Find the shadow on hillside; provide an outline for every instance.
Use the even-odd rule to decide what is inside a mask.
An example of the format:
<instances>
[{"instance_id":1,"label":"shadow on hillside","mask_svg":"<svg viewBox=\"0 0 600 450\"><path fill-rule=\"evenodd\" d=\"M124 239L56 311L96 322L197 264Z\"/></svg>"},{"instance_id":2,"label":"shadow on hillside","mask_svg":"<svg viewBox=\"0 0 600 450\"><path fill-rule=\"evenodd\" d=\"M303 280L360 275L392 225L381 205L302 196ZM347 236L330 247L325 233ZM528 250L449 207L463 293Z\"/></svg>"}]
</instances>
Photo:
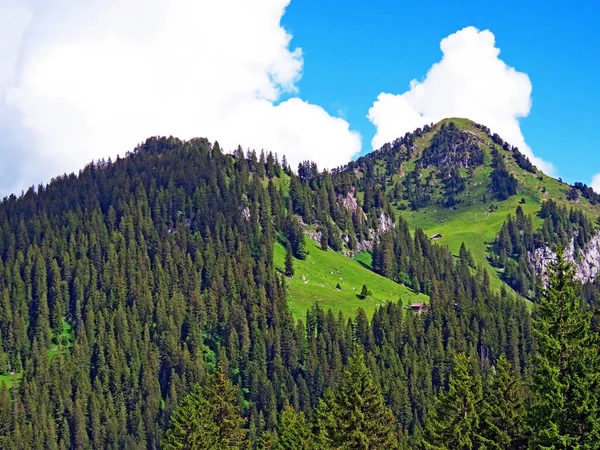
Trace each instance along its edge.
<instances>
[{"instance_id":1,"label":"shadow on hillside","mask_svg":"<svg viewBox=\"0 0 600 450\"><path fill-rule=\"evenodd\" d=\"M362 266L370 271L375 273L372 268L372 267L362 261L358 260L356 261Z\"/></svg>"}]
</instances>

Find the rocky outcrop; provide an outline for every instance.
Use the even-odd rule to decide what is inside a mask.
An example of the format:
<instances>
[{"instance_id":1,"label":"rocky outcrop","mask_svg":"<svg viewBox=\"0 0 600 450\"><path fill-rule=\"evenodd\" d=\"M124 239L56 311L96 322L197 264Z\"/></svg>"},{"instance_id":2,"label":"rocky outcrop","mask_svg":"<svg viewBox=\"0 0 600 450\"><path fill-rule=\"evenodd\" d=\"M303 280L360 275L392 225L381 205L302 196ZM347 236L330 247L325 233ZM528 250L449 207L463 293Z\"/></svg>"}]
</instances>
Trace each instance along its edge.
<instances>
[{"instance_id":1,"label":"rocky outcrop","mask_svg":"<svg viewBox=\"0 0 600 450\"><path fill-rule=\"evenodd\" d=\"M355 196L355 188L353 188L345 195L347 196L338 195L338 199L344 207L353 213L357 211L358 207L358 202Z\"/></svg>"},{"instance_id":2,"label":"rocky outcrop","mask_svg":"<svg viewBox=\"0 0 600 450\"><path fill-rule=\"evenodd\" d=\"M576 274L575 278L584 283L589 282L594 280L600 270L600 231L588 242L583 250L580 249L577 253L575 252L574 239L570 243L569 247L565 249L565 255L566 259L573 263L576 269ZM546 283L546 270L549 264L556 259L556 253L549 247L542 247L528 253L528 257L530 262L534 268L537 275L542 275L543 282Z\"/></svg>"},{"instance_id":3,"label":"rocky outcrop","mask_svg":"<svg viewBox=\"0 0 600 450\"><path fill-rule=\"evenodd\" d=\"M390 229L393 227L393 223L392 218L388 216L387 216L382 210L379 218L378 233L379 234L381 234Z\"/></svg>"},{"instance_id":4,"label":"rocky outcrop","mask_svg":"<svg viewBox=\"0 0 600 450\"><path fill-rule=\"evenodd\" d=\"M354 252L344 248L341 252L349 256L353 257L356 252L368 251L372 250L375 241L380 235L394 226L392 218L383 211L381 211L378 222L377 229L368 228L368 238L357 243L357 246ZM359 205L356 195L356 191L354 187L344 196L338 194L337 198L338 203L353 213L357 213L362 214L363 218L366 218L366 214L362 210ZM321 232L318 228L310 227L299 218L300 226L304 229L304 233L314 241L320 242L321 238ZM348 236L342 233L339 237L348 245L350 240Z\"/></svg>"},{"instance_id":5,"label":"rocky outcrop","mask_svg":"<svg viewBox=\"0 0 600 450\"><path fill-rule=\"evenodd\" d=\"M250 221L251 214L248 206L242 206L241 208L241 212L242 218L246 220L246 221Z\"/></svg>"}]
</instances>

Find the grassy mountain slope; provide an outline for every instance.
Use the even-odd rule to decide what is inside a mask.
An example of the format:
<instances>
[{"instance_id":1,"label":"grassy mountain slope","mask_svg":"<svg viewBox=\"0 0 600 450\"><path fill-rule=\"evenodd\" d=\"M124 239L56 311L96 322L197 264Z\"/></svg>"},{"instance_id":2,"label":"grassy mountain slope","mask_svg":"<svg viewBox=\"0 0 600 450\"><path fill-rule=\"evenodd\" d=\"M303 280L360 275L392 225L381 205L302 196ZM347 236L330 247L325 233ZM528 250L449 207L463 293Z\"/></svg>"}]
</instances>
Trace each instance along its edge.
<instances>
[{"instance_id":1,"label":"grassy mountain slope","mask_svg":"<svg viewBox=\"0 0 600 450\"><path fill-rule=\"evenodd\" d=\"M293 315L297 318L304 319L309 308L318 302L324 310L330 309L335 313L342 311L346 317L353 317L359 307L363 308L368 316L372 315L376 307L386 302L393 301L401 301L404 306L414 302L428 302L428 296L421 294L416 294L412 290L389 279L376 274L367 267L368 259L358 257L353 259L332 250L323 251L315 241L307 237L306 241L309 254L305 260L294 259L295 276L286 280L289 286L289 304ZM283 271L285 256L285 249L281 244L275 243L275 267ZM373 294L364 299L358 297L364 283ZM341 290L335 289L339 282Z\"/></svg>"},{"instance_id":2,"label":"grassy mountain slope","mask_svg":"<svg viewBox=\"0 0 600 450\"><path fill-rule=\"evenodd\" d=\"M511 150L503 149L501 145L495 144L490 135L470 120L458 118L452 118L441 121L415 137L413 154L393 173L386 173L384 189L391 200L394 212L406 220L412 228L422 228L429 237L439 233L443 236L437 242L443 245L448 245L453 254L458 254L462 241L470 249L477 263L481 263L489 272L493 286L497 288L504 284L500 279L497 271L487 262L487 244L494 240L508 214L513 214L519 204L525 213L533 215L535 226L542 223L536 216L544 200L549 199L582 210L595 220L600 213L600 208L591 204L583 197L576 201L568 201L566 197L570 186L537 170L533 173L519 167ZM468 180L465 189L457 196L459 203L449 208L441 204L443 188L440 180L434 178L431 204L414 209L410 208L406 200L394 196L393 190L396 183L402 183L410 173L414 172L422 157L425 149L430 146L433 138L440 130L442 124L454 123L461 133L468 133L474 140L484 153L484 163L471 169L463 168L459 169L459 173ZM515 177L518 183L516 194L503 201L495 200L490 190L490 179L493 168L492 148L502 155L507 171ZM376 174L385 172L389 162L389 156L378 157L377 152L373 154ZM420 170L420 180L426 179L435 168L428 167ZM363 171L357 175L364 178Z\"/></svg>"},{"instance_id":3,"label":"grassy mountain slope","mask_svg":"<svg viewBox=\"0 0 600 450\"><path fill-rule=\"evenodd\" d=\"M535 227L542 223L537 214L545 200L550 199L562 204L582 210L595 220L600 213L600 208L591 204L583 197L576 201L566 200L570 186L535 169L529 171L519 166L511 147L503 146L484 128L467 119L451 118L442 121L421 132L413 133L414 138L412 155L404 160L395 171L390 172L390 154L375 152L365 157L373 162L374 171L370 173L358 164L359 170L353 169L356 176L364 185L371 176L387 195L394 213L406 220L412 229L421 228L428 236L441 235L437 243L447 246L456 256L463 241L471 252L476 264L481 264L489 273L492 286L498 290L503 286L511 290L500 278L498 269L491 266L487 258L489 244L494 241L508 215L513 214L519 205L525 214L533 216ZM290 290L289 301L293 314L298 318L303 318L307 309L317 301L326 310L341 311L348 316L354 315L358 307L362 307L370 316L378 304L387 301L400 299L404 305L415 301L428 301L428 297L370 271L370 255L366 252L353 259L332 250L323 253L316 243L307 237L310 254L306 260L295 260L296 276L289 280ZM461 134L470 136L464 146L474 142L483 153L483 164L458 168L458 172L466 182L464 189L456 195L457 203L449 207L444 204L444 177L439 175L440 167L433 165L423 167L424 154L443 126L453 123ZM421 180L431 179L431 200L427 206L412 208L405 195L395 193L395 185L404 183L417 169ZM494 168L493 150L499 151L507 171L517 182L516 193L503 200L495 198L491 186L491 179ZM289 177L284 174L273 179L277 189L281 188L287 196L289 189ZM283 269L285 250L280 244L275 245L275 262L278 268ZM374 294L363 300L357 297L364 282ZM364 189L357 196L364 201ZM334 288L339 281L342 289ZM363 263L359 262L362 257L366 259Z\"/></svg>"}]
</instances>

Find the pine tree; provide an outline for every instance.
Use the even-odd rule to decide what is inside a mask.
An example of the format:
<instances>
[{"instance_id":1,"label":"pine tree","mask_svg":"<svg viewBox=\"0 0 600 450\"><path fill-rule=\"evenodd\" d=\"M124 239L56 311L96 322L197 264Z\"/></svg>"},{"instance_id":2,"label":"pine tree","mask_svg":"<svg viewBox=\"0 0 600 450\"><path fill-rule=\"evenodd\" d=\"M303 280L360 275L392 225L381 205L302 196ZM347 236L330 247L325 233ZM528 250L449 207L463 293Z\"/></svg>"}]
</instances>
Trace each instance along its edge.
<instances>
[{"instance_id":1,"label":"pine tree","mask_svg":"<svg viewBox=\"0 0 600 450\"><path fill-rule=\"evenodd\" d=\"M348 366L343 379L332 394L326 395L319 405L316 415L317 433L322 442L331 443L331 448L342 449L370 450L381 449L396 449L398 444L395 432L395 419L390 408L385 405L383 396L375 382L371 373L365 364L363 350L358 345L349 361Z\"/></svg>"},{"instance_id":2,"label":"pine tree","mask_svg":"<svg viewBox=\"0 0 600 450\"><path fill-rule=\"evenodd\" d=\"M471 253L466 247L464 241L461 245L459 252L459 260L464 264L471 267L474 267L474 262L473 257Z\"/></svg>"},{"instance_id":3,"label":"pine tree","mask_svg":"<svg viewBox=\"0 0 600 450\"><path fill-rule=\"evenodd\" d=\"M214 420L219 429L219 448L225 450L236 450L246 448L247 444L246 440L247 430L243 428L247 420L242 418L240 408L237 404L238 390L227 377L224 362L221 360L217 366L216 372L204 390L206 398L213 408L213 412Z\"/></svg>"},{"instance_id":4,"label":"pine tree","mask_svg":"<svg viewBox=\"0 0 600 450\"><path fill-rule=\"evenodd\" d=\"M326 251L328 250L328 243L329 237L328 229L327 227L323 227L321 231L320 244L321 250Z\"/></svg>"},{"instance_id":5,"label":"pine tree","mask_svg":"<svg viewBox=\"0 0 600 450\"><path fill-rule=\"evenodd\" d=\"M369 292L367 287L366 284L363 284L360 295L361 298L364 299L369 295Z\"/></svg>"},{"instance_id":6,"label":"pine tree","mask_svg":"<svg viewBox=\"0 0 600 450\"><path fill-rule=\"evenodd\" d=\"M293 257L292 249L290 244L289 241L286 245L286 254L285 261L284 274L289 277L293 277L294 274Z\"/></svg>"},{"instance_id":7,"label":"pine tree","mask_svg":"<svg viewBox=\"0 0 600 450\"><path fill-rule=\"evenodd\" d=\"M598 353L598 336L591 331L591 314L583 309L581 303L580 285L574 279L575 271L571 264L564 258L562 249L558 249L556 260L548 266L548 286L544 291L535 312L533 327L539 351L534 359L531 387L532 403L528 410L528 422L532 428L531 448L577 449L596 449L600 440L599 393L600 361Z\"/></svg>"},{"instance_id":8,"label":"pine tree","mask_svg":"<svg viewBox=\"0 0 600 450\"><path fill-rule=\"evenodd\" d=\"M173 413L169 422L169 427L164 436L160 447L165 450L210 450L218 447L219 443L219 428L214 419L212 407L206 399L200 385L196 384L192 392L185 397L181 403Z\"/></svg>"},{"instance_id":9,"label":"pine tree","mask_svg":"<svg viewBox=\"0 0 600 450\"><path fill-rule=\"evenodd\" d=\"M282 411L279 423L277 427L277 438L273 448L277 450L317 450L318 448L314 441L311 429L305 418L304 413L298 412L287 404Z\"/></svg>"},{"instance_id":10,"label":"pine tree","mask_svg":"<svg viewBox=\"0 0 600 450\"><path fill-rule=\"evenodd\" d=\"M206 449L217 448L225 450L239 450L248 448L248 444L246 440L247 430L243 428L246 420L240 416L240 409L237 403L238 391L227 378L224 363L220 360L215 374L210 379L205 387L196 384L192 392L186 396L171 416L168 429L163 439L162 448L173 449Z\"/></svg>"},{"instance_id":11,"label":"pine tree","mask_svg":"<svg viewBox=\"0 0 600 450\"><path fill-rule=\"evenodd\" d=\"M506 356L502 354L493 370L484 393L485 406L482 421L485 436L495 444L493 448L518 450L527 448L527 428L524 423L525 410L524 405L524 393L519 381L514 374L513 369Z\"/></svg>"},{"instance_id":12,"label":"pine tree","mask_svg":"<svg viewBox=\"0 0 600 450\"><path fill-rule=\"evenodd\" d=\"M483 405L480 380L472 376L469 370L471 363L470 358L463 353L458 353L454 359L454 368L450 378L448 391L442 394L437 403L436 407L426 421L425 436L423 442L423 448L429 450L469 450L482 448L487 439L483 438L480 431L480 423L479 410Z\"/></svg>"}]
</instances>

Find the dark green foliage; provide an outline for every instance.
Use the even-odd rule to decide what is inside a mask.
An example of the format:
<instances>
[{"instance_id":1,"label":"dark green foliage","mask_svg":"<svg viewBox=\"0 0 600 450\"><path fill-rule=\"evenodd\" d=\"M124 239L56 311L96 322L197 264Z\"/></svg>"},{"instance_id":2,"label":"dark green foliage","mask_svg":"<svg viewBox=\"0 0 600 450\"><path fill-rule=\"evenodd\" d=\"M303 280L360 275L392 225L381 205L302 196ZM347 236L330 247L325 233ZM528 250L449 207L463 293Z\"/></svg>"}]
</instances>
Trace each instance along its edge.
<instances>
[{"instance_id":1,"label":"dark green foliage","mask_svg":"<svg viewBox=\"0 0 600 450\"><path fill-rule=\"evenodd\" d=\"M9 444L12 442L13 416L11 409L11 404L8 390L5 384L0 385L0 448L9 448Z\"/></svg>"},{"instance_id":2,"label":"dark green foliage","mask_svg":"<svg viewBox=\"0 0 600 450\"><path fill-rule=\"evenodd\" d=\"M543 219L543 223L539 230L534 231L533 218L524 216L521 206L517 207L515 218L509 215L491 248L490 260L493 265L504 269L501 278L523 296L533 298L537 297L536 287L539 283L533 266L529 260L528 255L538 248L553 247L559 245L568 246L572 243L576 254L585 247L595 233L595 227L582 211L571 209L557 205L552 199L543 203L539 216Z\"/></svg>"},{"instance_id":3,"label":"dark green foliage","mask_svg":"<svg viewBox=\"0 0 600 450\"><path fill-rule=\"evenodd\" d=\"M440 172L439 176L443 182L445 199L444 202L444 206L450 208L454 207L458 202L459 204L458 195L466 189L466 182L464 177L460 173L456 167L453 168L446 170Z\"/></svg>"},{"instance_id":4,"label":"dark green foliage","mask_svg":"<svg viewBox=\"0 0 600 450\"><path fill-rule=\"evenodd\" d=\"M248 444L246 440L247 430L243 428L247 420L241 417L241 410L238 404L238 389L232 385L227 376L224 362L220 361L214 376L210 378L204 390L205 397L212 406L214 419L219 429L219 448L226 450L238 450L247 448Z\"/></svg>"},{"instance_id":5,"label":"dark green foliage","mask_svg":"<svg viewBox=\"0 0 600 450\"><path fill-rule=\"evenodd\" d=\"M403 183L405 189L404 198L409 201L410 207L414 210L425 207L431 204L431 197L433 193L432 183L433 181L433 177L429 177L422 181L421 178L421 173L418 166L414 171L411 172L404 178Z\"/></svg>"},{"instance_id":6,"label":"dark green foliage","mask_svg":"<svg viewBox=\"0 0 600 450\"><path fill-rule=\"evenodd\" d=\"M596 449L600 440L600 405L599 401L600 375L599 341L596 333L591 330L591 314L582 307L579 284L575 281L573 267L563 258L563 252L559 249L556 261L548 267L548 284L535 311L534 330L539 350L533 361L533 370L531 384L531 405L528 411L528 421L533 430L531 442L532 448L579 449Z\"/></svg>"},{"instance_id":7,"label":"dark green foliage","mask_svg":"<svg viewBox=\"0 0 600 450\"><path fill-rule=\"evenodd\" d=\"M468 167L477 166L484 163L484 153L477 144L475 138L470 134L460 130L453 122L446 124L442 124L439 130L433 137L430 144L424 151L419 164L424 168L431 166L451 170Z\"/></svg>"},{"instance_id":8,"label":"dark green foliage","mask_svg":"<svg viewBox=\"0 0 600 450\"><path fill-rule=\"evenodd\" d=\"M288 241L286 245L286 251L285 264L284 271L285 275L289 277L293 277L294 273L293 258L293 254L291 246Z\"/></svg>"},{"instance_id":9,"label":"dark green foliage","mask_svg":"<svg viewBox=\"0 0 600 450\"><path fill-rule=\"evenodd\" d=\"M285 228L287 241L289 242L294 256L299 259L305 259L307 254L305 242L305 238L304 233L296 217L289 214L285 222Z\"/></svg>"},{"instance_id":10,"label":"dark green foliage","mask_svg":"<svg viewBox=\"0 0 600 450\"><path fill-rule=\"evenodd\" d=\"M488 440L483 436L480 415L482 411L483 403L481 381L478 375L472 375L470 367L470 360L465 354L461 353L454 358L454 368L450 378L448 391L441 395L432 414L428 418L425 429L425 435L422 448L430 450L464 450L479 449L489 444Z\"/></svg>"},{"instance_id":11,"label":"dark green foliage","mask_svg":"<svg viewBox=\"0 0 600 450\"><path fill-rule=\"evenodd\" d=\"M212 406L204 396L202 388L197 384L191 393L184 398L181 404L173 413L170 420L168 429L161 443L161 448L168 450L211 450L218 447L219 443L219 428L214 418Z\"/></svg>"},{"instance_id":12,"label":"dark green foliage","mask_svg":"<svg viewBox=\"0 0 600 450\"><path fill-rule=\"evenodd\" d=\"M0 369L19 373L21 381L8 392L12 415L0 417L0 430L22 448L158 448L165 430L190 420L203 422L202 440L210 442L216 430L209 424L217 409L231 419L215 421L217 438L222 440L226 423L236 430L245 422L248 443L273 448L286 403L310 419L326 392L338 392L356 342L364 347L364 364L371 376L368 390L381 405L381 395L392 412L404 447L416 443L438 391L446 388L453 355L473 348L486 371L503 352L522 375L533 347L525 304L493 292L484 271L466 267L445 248L433 244L421 230L409 230L407 223L394 218L382 177L414 152L412 133L392 144L389 169L364 158L365 176L359 178L343 170L319 173L311 164L304 165L302 177L278 172L276 159L237 149L232 157L201 138L186 143L172 138L151 138L126 158L89 165L78 175L62 176L49 185L6 200L0 205ZM354 317L337 316L316 306L309 311L305 322L295 323L289 310L285 282L273 265L273 241L279 238L298 257L304 252L304 228L327 229L329 248L351 250L372 239L381 225L391 226L374 241L373 264L375 270L431 296L431 306L424 315L406 314L393 296L377 309L371 321L362 310ZM212 373L219 370L222 387L227 377L235 394L214 394ZM183 401L198 383L203 393L194 408ZM418 182L433 190L435 175ZM320 434L313 434L317 448L323 448ZM187 404L190 417L178 411ZM585 294L594 301L594 291Z\"/></svg>"},{"instance_id":13,"label":"dark green foliage","mask_svg":"<svg viewBox=\"0 0 600 450\"><path fill-rule=\"evenodd\" d=\"M329 447L337 449L354 449L358 450L393 449L397 447L394 419L392 412L384 403L384 399L364 361L364 354L360 348L356 348L349 362L348 367L340 384L334 389L333 393L327 395L321 400L315 416L315 426L322 443Z\"/></svg>"},{"instance_id":14,"label":"dark green foliage","mask_svg":"<svg viewBox=\"0 0 600 450\"><path fill-rule=\"evenodd\" d=\"M532 164L528 157L521 153L517 147L512 147L513 156L518 166L522 169L535 174L537 171L536 167ZM508 145L504 145L505 150L508 150Z\"/></svg>"},{"instance_id":15,"label":"dark green foliage","mask_svg":"<svg viewBox=\"0 0 600 450\"><path fill-rule=\"evenodd\" d=\"M463 242L461 245L459 252L459 259L462 264L472 267L474 267L474 260L472 255L470 251L468 250Z\"/></svg>"},{"instance_id":16,"label":"dark green foliage","mask_svg":"<svg viewBox=\"0 0 600 450\"><path fill-rule=\"evenodd\" d=\"M490 448L510 450L527 449L529 431L525 424L525 391L508 360L503 353L498 360L496 365L489 375L484 393L485 408L483 414L480 413L482 422L483 434L489 441L493 442Z\"/></svg>"},{"instance_id":17,"label":"dark green foliage","mask_svg":"<svg viewBox=\"0 0 600 450\"><path fill-rule=\"evenodd\" d=\"M596 205L600 203L600 194L596 193L593 189L585 184L580 182L575 182L573 187L580 191L582 196L588 200L592 205Z\"/></svg>"},{"instance_id":18,"label":"dark green foliage","mask_svg":"<svg viewBox=\"0 0 600 450\"><path fill-rule=\"evenodd\" d=\"M492 150L493 164L493 170L491 176L490 188L496 199L500 201L503 201L516 194L517 188L517 181L514 176L507 171L502 154L496 149Z\"/></svg>"},{"instance_id":19,"label":"dark green foliage","mask_svg":"<svg viewBox=\"0 0 600 450\"><path fill-rule=\"evenodd\" d=\"M329 228L325 227L321 230L320 244L321 248L323 251L327 251L329 247L328 242L328 235L329 237L328 229Z\"/></svg>"},{"instance_id":20,"label":"dark green foliage","mask_svg":"<svg viewBox=\"0 0 600 450\"><path fill-rule=\"evenodd\" d=\"M162 442L162 449L210 449L217 448L225 450L239 450L249 448L246 439L247 430L242 428L246 421L240 415L240 408L236 405L237 397L237 391L226 377L224 364L222 361L218 366L216 374L209 381L205 387L196 384L192 392L186 396L171 416L168 428Z\"/></svg>"},{"instance_id":21,"label":"dark green foliage","mask_svg":"<svg viewBox=\"0 0 600 450\"><path fill-rule=\"evenodd\" d=\"M578 201L579 199L579 190L574 187L571 187L567 193L566 195L566 199L569 201Z\"/></svg>"},{"instance_id":22,"label":"dark green foliage","mask_svg":"<svg viewBox=\"0 0 600 450\"><path fill-rule=\"evenodd\" d=\"M367 287L364 283L363 285L360 294L359 294L362 299L365 299L369 294L369 292Z\"/></svg>"},{"instance_id":23,"label":"dark green foliage","mask_svg":"<svg viewBox=\"0 0 600 450\"><path fill-rule=\"evenodd\" d=\"M305 417L304 413L298 412L292 407L287 404L282 411L279 422L276 429L276 437L275 442L272 448L275 450L323 450L317 446L311 428Z\"/></svg>"}]
</instances>

